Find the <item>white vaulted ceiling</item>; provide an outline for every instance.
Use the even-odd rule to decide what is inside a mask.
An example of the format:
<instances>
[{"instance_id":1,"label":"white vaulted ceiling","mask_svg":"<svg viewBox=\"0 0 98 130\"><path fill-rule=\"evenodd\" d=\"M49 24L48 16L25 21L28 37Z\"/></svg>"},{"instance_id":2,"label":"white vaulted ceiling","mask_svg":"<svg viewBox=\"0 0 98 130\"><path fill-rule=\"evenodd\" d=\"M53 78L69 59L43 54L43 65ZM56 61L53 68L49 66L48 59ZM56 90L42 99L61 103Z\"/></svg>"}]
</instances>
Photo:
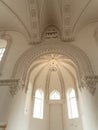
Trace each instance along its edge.
<instances>
[{"instance_id":1,"label":"white vaulted ceiling","mask_svg":"<svg viewBox=\"0 0 98 130\"><path fill-rule=\"evenodd\" d=\"M2 30L6 29L7 30L13 30L24 33L30 37L31 34L32 36L31 27L30 8L30 0L23 0L19 1L15 0L0 0L0 29ZM66 13L62 9L64 5L68 0L37 0L37 6L36 6L38 13L38 17L39 29L41 33L48 25L55 25L62 31L63 26L62 25L63 14ZM90 23L95 22L97 22L98 16L97 14L98 10L98 1L96 0L73 0L75 1L70 0L71 4L71 13L70 18L71 16L71 21L72 31L75 32L80 30L85 26Z\"/></svg>"},{"instance_id":2,"label":"white vaulted ceiling","mask_svg":"<svg viewBox=\"0 0 98 130\"><path fill-rule=\"evenodd\" d=\"M0 16L0 30L15 31L19 32L24 33L27 35L30 35L30 24L29 9L28 4L26 0L16 1L18 0L0 0L0 13L1 11Z\"/></svg>"},{"instance_id":3,"label":"white vaulted ceiling","mask_svg":"<svg viewBox=\"0 0 98 130\"><path fill-rule=\"evenodd\" d=\"M77 69L76 65L69 59L62 55L58 54L48 54L43 56L42 56L38 58L38 59L33 62L30 68L30 80L33 86L33 89L36 90L38 88L40 88L46 91L46 89L48 89L48 93L54 90L58 90L61 93L69 87L77 87L76 83L77 77L76 71Z\"/></svg>"},{"instance_id":4,"label":"white vaulted ceiling","mask_svg":"<svg viewBox=\"0 0 98 130\"><path fill-rule=\"evenodd\" d=\"M54 43L53 38L53 37L54 37L58 37L57 41L58 41L60 45L68 43L69 44L73 44L78 47L82 49L89 58L93 65L93 61L94 63L93 67L96 72L98 64L97 61L92 57L97 57L98 53L96 41L94 38L95 29L98 27L97 19L98 19L97 11L98 13L98 0L0 0L0 36L3 34L9 34L11 38L12 42L10 51L7 57L9 62L8 66L7 64L8 71L10 67L10 65L13 69L17 61L26 50L31 47L29 43L31 43L33 47L37 47L36 44L32 44L34 39L33 35L34 35L38 34L40 37L37 42L41 45L44 43L50 44L50 41L53 45ZM72 32L74 37L74 41L68 42L70 41L65 42L65 41L61 42L59 39L64 40L60 37L54 35L56 34L53 34L53 36L42 36L47 33L49 33L49 34L56 33L61 35L65 35L62 32L67 31L65 27L73 29L71 30ZM69 20L64 23L64 20L69 17L71 18L66 20ZM49 37L52 40L48 41L45 38ZM69 10L70 14L70 15L65 12ZM94 52L92 55L92 48L94 48ZM97 37L98 35L98 31L97 29L96 36ZM33 16L31 16L31 11L33 12ZM70 2L70 10L68 5ZM57 32L53 32L53 30L57 30ZM34 10L30 10L30 6L32 9ZM36 6L33 4L36 3ZM33 26L32 28L32 24L33 22ZM56 40L55 43L57 43ZM13 54L14 51L14 56ZM7 72L10 73L12 72Z\"/></svg>"}]
</instances>

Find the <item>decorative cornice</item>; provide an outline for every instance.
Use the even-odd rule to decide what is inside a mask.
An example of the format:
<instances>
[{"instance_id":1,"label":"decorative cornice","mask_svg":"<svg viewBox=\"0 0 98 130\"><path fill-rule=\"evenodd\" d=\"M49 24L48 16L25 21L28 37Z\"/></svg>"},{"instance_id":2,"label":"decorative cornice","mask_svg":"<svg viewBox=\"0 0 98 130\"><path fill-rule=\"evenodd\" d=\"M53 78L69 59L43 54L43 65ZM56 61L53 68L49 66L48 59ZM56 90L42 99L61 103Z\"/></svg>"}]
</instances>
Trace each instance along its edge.
<instances>
[{"instance_id":1,"label":"decorative cornice","mask_svg":"<svg viewBox=\"0 0 98 130\"><path fill-rule=\"evenodd\" d=\"M41 37L42 41L44 39L48 39L52 38L56 39L54 38L61 38L59 29L55 26L54 25L51 25L47 26L47 27L44 31Z\"/></svg>"},{"instance_id":2,"label":"decorative cornice","mask_svg":"<svg viewBox=\"0 0 98 130\"><path fill-rule=\"evenodd\" d=\"M81 78L81 87L84 88L88 89L91 94L94 95L96 88L96 84L98 81L98 75L95 75L91 76L85 76Z\"/></svg>"},{"instance_id":3,"label":"decorative cornice","mask_svg":"<svg viewBox=\"0 0 98 130\"><path fill-rule=\"evenodd\" d=\"M38 13L38 9L36 0L29 0L30 7L31 19L31 32L32 32L31 36L31 40L30 44L38 44L40 42L40 38L39 27L39 22Z\"/></svg>"},{"instance_id":4,"label":"decorative cornice","mask_svg":"<svg viewBox=\"0 0 98 130\"><path fill-rule=\"evenodd\" d=\"M22 80L18 79L5 79L3 80L4 79L0 80L0 86L9 86L10 88L10 92L12 96L16 95L17 92L22 88L23 88L24 84Z\"/></svg>"},{"instance_id":5,"label":"decorative cornice","mask_svg":"<svg viewBox=\"0 0 98 130\"><path fill-rule=\"evenodd\" d=\"M97 43L98 41L98 27L97 27L94 32L94 37Z\"/></svg>"},{"instance_id":6,"label":"decorative cornice","mask_svg":"<svg viewBox=\"0 0 98 130\"><path fill-rule=\"evenodd\" d=\"M90 75L94 75L94 73L90 62L88 57L87 56L81 49L76 47L76 46L73 45L68 43L69 44L62 43L61 45L58 41L57 43L57 40L52 40L55 41L51 43L51 39L50 42L49 41L47 45L46 41L44 44L40 44L36 46L31 48L22 55L17 62L14 69L13 73L12 78L19 79L21 78L25 83L26 81L28 71L32 64L32 62L38 58L43 55L50 54L59 54L63 55L69 59L74 63L76 67L75 66L76 70L75 68L77 74L77 78L78 78L80 82L82 76L85 75L83 76Z\"/></svg>"},{"instance_id":7,"label":"decorative cornice","mask_svg":"<svg viewBox=\"0 0 98 130\"><path fill-rule=\"evenodd\" d=\"M72 13L71 15L72 12L71 9L72 1L70 0L63 0L62 5L62 17L63 21L62 34L62 38L63 40L68 42L69 41L73 41L74 40L72 35L72 31L71 18Z\"/></svg>"},{"instance_id":8,"label":"decorative cornice","mask_svg":"<svg viewBox=\"0 0 98 130\"><path fill-rule=\"evenodd\" d=\"M42 55L54 53L55 55L55 53L59 54L58 53L63 55L73 61L76 66L77 66L79 73L80 77L82 75L93 75L93 70L90 62L88 57L87 56L81 49L76 47L76 46L73 45L68 43L69 44L62 44L64 43L60 44L56 41L55 41L51 43L51 41L49 42L44 44L40 44L35 47L33 47L26 51L19 59L16 63L13 73L12 77L17 78L23 77L27 74L24 72L26 72L34 60ZM25 62L26 61L28 62Z\"/></svg>"}]
</instances>

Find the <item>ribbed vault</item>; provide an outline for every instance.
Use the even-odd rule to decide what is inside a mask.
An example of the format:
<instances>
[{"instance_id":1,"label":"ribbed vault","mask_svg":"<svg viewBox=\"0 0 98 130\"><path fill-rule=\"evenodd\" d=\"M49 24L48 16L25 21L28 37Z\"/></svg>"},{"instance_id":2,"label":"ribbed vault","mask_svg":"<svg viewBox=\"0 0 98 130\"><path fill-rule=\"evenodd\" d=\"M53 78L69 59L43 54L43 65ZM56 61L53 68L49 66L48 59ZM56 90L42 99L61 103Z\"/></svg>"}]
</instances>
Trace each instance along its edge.
<instances>
[{"instance_id":1,"label":"ribbed vault","mask_svg":"<svg viewBox=\"0 0 98 130\"><path fill-rule=\"evenodd\" d=\"M64 99L65 97L65 92L68 87L77 87L77 82L76 84L77 79L77 75L76 72L77 68L75 64L69 59L64 57L63 55L57 54L48 54L40 57L36 60L33 62L28 71L28 82L31 82L33 87L33 96L34 94L36 89L37 89L41 88L45 93L46 99L48 99L51 92L55 90L59 91L61 95L61 98Z\"/></svg>"},{"instance_id":2,"label":"ribbed vault","mask_svg":"<svg viewBox=\"0 0 98 130\"><path fill-rule=\"evenodd\" d=\"M34 79L34 85L36 82L39 78L38 78L41 73L44 73L45 68L49 67L50 66L55 62L56 62L56 64L59 62L60 65L56 65L56 67L52 68L54 70L58 68L57 75L58 79L59 77L59 83L57 83L62 85L60 86L65 86L61 77L64 77L62 73L62 72L64 68L64 70L68 71L65 73L70 73L71 77L73 77L74 81L75 81L77 76L79 86L80 88L83 87L85 84L82 86L81 81L84 83L85 83L84 79L82 79L86 77L84 76L94 76L94 73L92 67L88 58L86 54L80 49L71 44L65 44L60 41L56 40L50 40L52 39L48 40L48 45L46 40L42 45L40 45L31 48L27 51L20 57L16 63L15 67L13 71L12 77L16 79L18 78L19 79L23 81L25 89L26 87L27 89L28 82L31 74L30 73L36 68L38 72L37 71ZM48 69L46 78L45 78L47 82L43 83L45 84L49 84L50 76L48 75L51 75L49 71L50 69ZM58 60L52 60L49 64L48 62L50 58L50 54L52 58L52 54ZM32 75L34 76L35 71ZM61 67L62 66L63 69L62 70ZM39 67L43 66L42 67L42 68ZM74 71L71 70L75 69L74 70ZM75 77L74 75L75 73ZM39 86L38 84L37 86ZM46 72L45 73L46 75Z\"/></svg>"}]
</instances>

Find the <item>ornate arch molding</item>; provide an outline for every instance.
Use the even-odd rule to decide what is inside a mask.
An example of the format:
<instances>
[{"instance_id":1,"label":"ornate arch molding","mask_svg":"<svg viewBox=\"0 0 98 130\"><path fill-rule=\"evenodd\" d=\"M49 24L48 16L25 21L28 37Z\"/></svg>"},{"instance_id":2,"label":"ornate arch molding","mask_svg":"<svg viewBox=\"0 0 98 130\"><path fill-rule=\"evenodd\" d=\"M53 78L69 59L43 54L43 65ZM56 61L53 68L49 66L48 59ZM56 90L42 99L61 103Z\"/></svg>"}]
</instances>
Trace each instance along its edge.
<instances>
[{"instance_id":1,"label":"ornate arch molding","mask_svg":"<svg viewBox=\"0 0 98 130\"><path fill-rule=\"evenodd\" d=\"M92 93L95 89L95 87L90 85L87 80L91 78L90 82L92 81L94 83L97 81L98 81L98 79L97 77L95 78L94 73L90 62L89 59L85 53L79 48L73 45L68 43L69 44L61 43L61 44L54 41L54 43L51 43L51 42L47 44L47 43L40 44L35 46L34 48L34 46L22 54L22 55L18 60L16 63L16 64L13 71L12 77L15 79L20 79L24 85L25 87L25 84L27 73L32 63L35 60L42 55L48 54L55 53L61 54L70 59L76 64L77 68L78 77L79 81L79 88L84 87L88 88ZM17 87L16 90L17 92ZM97 80L95 80L93 79L95 79ZM89 85L91 86L88 86Z\"/></svg>"}]
</instances>

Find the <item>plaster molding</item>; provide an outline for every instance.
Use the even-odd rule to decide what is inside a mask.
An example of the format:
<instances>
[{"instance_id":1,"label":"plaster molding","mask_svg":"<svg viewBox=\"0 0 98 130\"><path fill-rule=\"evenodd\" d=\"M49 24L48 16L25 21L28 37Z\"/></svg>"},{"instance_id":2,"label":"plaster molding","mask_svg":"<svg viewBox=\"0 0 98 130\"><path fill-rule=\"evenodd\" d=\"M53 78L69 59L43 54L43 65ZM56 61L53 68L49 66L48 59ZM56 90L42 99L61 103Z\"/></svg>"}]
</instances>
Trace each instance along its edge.
<instances>
[{"instance_id":1,"label":"plaster molding","mask_svg":"<svg viewBox=\"0 0 98 130\"><path fill-rule=\"evenodd\" d=\"M98 83L98 75L92 75L94 76L90 75L89 76L85 76L81 78L81 87L84 88L88 89L91 94L94 95L96 88L96 83Z\"/></svg>"},{"instance_id":2,"label":"plaster molding","mask_svg":"<svg viewBox=\"0 0 98 130\"><path fill-rule=\"evenodd\" d=\"M20 89L21 88L23 87L24 83L23 84L22 80L18 79L1 79L0 82L0 86L9 86L10 88L10 92L12 96L16 95L16 94Z\"/></svg>"},{"instance_id":3,"label":"plaster molding","mask_svg":"<svg viewBox=\"0 0 98 130\"><path fill-rule=\"evenodd\" d=\"M74 81L74 86L78 86L76 84L76 80L73 73L66 67L66 63L62 65L61 63L62 61L60 61L59 58L62 59L61 58L60 56L58 59L57 56L58 58L57 54L56 56L53 54L52 53L51 58L49 57L48 56L50 56L49 54L47 57L44 58L47 60L43 60L44 56L42 59L42 57L35 61L34 64L31 65L30 68L27 73L26 80L25 79L26 83L26 87L25 85L26 93L28 89L28 85L29 81L34 83L32 83L33 87L33 95L32 93L33 97L35 93L35 90L39 88L38 85L39 87L39 85L35 84L39 82L38 79L40 76L40 75L47 66L47 68L48 69L45 81L45 88L44 88L46 100L47 99L48 101L50 93L54 90L54 89L59 91L61 95L61 98L64 99L65 99L65 94L66 86L64 82L64 78L61 71L60 66L64 66L62 67L67 70L70 74ZM50 77L52 72L56 71L54 72L56 72L59 78L60 86L56 87L58 86L50 87ZM41 66L38 73L37 71L37 75L36 73L35 78L34 77L32 81L32 76L31 74L34 69L39 67L41 64L42 68ZM56 59L55 60L57 64L56 65L56 70L54 70L54 67L53 68L52 70L50 70L51 66L50 65L52 59ZM55 65L54 60L52 66L53 66ZM64 56L62 57L62 58L64 58ZM63 61L63 63L64 62L66 61ZM42 90L42 88L40 85L41 88ZM44 65L46 66L43 66Z\"/></svg>"},{"instance_id":4,"label":"plaster molding","mask_svg":"<svg viewBox=\"0 0 98 130\"><path fill-rule=\"evenodd\" d=\"M94 35L93 35L97 43L98 41L98 27L97 27L94 32Z\"/></svg>"},{"instance_id":5,"label":"plaster molding","mask_svg":"<svg viewBox=\"0 0 98 130\"><path fill-rule=\"evenodd\" d=\"M55 40L54 43L49 42L51 43L47 44L48 43L43 44L40 44L27 50L18 60L16 63L12 76L16 77L20 77L24 75L25 75L27 74L23 72L26 72L34 60L42 55L54 53L60 54L64 55L73 61L76 65L78 69L80 75L86 75L93 74L93 72L91 64L88 57L87 56L81 49L76 47L76 46L73 45L68 43L69 44L61 43L63 44L55 43Z\"/></svg>"},{"instance_id":6,"label":"plaster molding","mask_svg":"<svg viewBox=\"0 0 98 130\"><path fill-rule=\"evenodd\" d=\"M50 39L50 43L48 43L38 44L38 45L34 47L34 46L26 51L22 55L18 60L16 63L16 64L13 71L12 77L16 79L22 79L24 82L25 84L27 73L28 75L28 71L33 62L38 58L43 55L48 54L53 54L51 53L55 54L55 53L63 55L73 61L73 62L77 67L77 74L79 82L81 82L81 77L83 76L94 75L94 73L90 62L89 59L85 53L79 48L73 45L68 43L68 44L63 43L61 44L56 42L58 41L51 42L51 41ZM80 88L82 87L80 86L79 86Z\"/></svg>"},{"instance_id":7,"label":"plaster molding","mask_svg":"<svg viewBox=\"0 0 98 130\"><path fill-rule=\"evenodd\" d=\"M88 0L88 1L80 13L76 20L72 29L72 32L75 33L76 28L80 20L80 19L84 13L87 9L90 4L91 4L92 0Z\"/></svg>"},{"instance_id":8,"label":"plaster molding","mask_svg":"<svg viewBox=\"0 0 98 130\"><path fill-rule=\"evenodd\" d=\"M32 32L31 36L31 40L30 44L38 44L40 42L40 38L39 27L39 21L38 12L37 1L35 0L31 1L33 0L29 0L30 11L31 17L31 34Z\"/></svg>"},{"instance_id":9,"label":"plaster molding","mask_svg":"<svg viewBox=\"0 0 98 130\"><path fill-rule=\"evenodd\" d=\"M45 97L47 98L45 98L48 102L49 98L49 89L50 81L51 73L48 69L47 77L46 75L46 80L45 87L46 85L45 92Z\"/></svg>"},{"instance_id":10,"label":"plaster molding","mask_svg":"<svg viewBox=\"0 0 98 130\"><path fill-rule=\"evenodd\" d=\"M26 40L27 42L30 41L30 37L27 36L29 35L27 35L23 32L13 27L0 27L0 32L8 32L6 33L13 32L18 33L22 35Z\"/></svg>"},{"instance_id":11,"label":"plaster molding","mask_svg":"<svg viewBox=\"0 0 98 130\"><path fill-rule=\"evenodd\" d=\"M70 0L63 0L62 3L62 18L63 22L62 31L62 39L65 41L73 41L74 39L72 33L72 29L71 20L72 10L71 12L72 1Z\"/></svg>"},{"instance_id":12,"label":"plaster molding","mask_svg":"<svg viewBox=\"0 0 98 130\"><path fill-rule=\"evenodd\" d=\"M42 40L54 38L53 39L59 38L60 39L61 38L61 34L58 28L54 25L48 25L47 27L42 34L41 37Z\"/></svg>"}]
</instances>

